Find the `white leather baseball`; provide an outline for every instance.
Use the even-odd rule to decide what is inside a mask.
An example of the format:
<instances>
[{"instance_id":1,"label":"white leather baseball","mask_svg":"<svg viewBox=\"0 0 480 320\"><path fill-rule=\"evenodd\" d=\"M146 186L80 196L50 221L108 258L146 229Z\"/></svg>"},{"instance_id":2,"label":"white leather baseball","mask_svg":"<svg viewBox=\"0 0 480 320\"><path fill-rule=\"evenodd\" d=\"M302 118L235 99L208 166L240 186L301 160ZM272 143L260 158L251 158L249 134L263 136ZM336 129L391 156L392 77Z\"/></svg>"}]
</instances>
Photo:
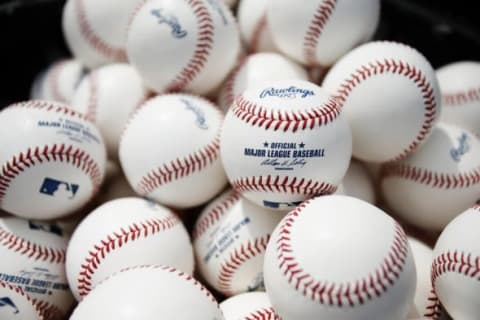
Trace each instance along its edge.
<instances>
[{"instance_id":1,"label":"white leather baseball","mask_svg":"<svg viewBox=\"0 0 480 320\"><path fill-rule=\"evenodd\" d=\"M40 74L38 75L33 84L30 96L30 99L35 100L50 100L70 104L72 98L75 90L84 76L86 75L86 71L83 66L78 60L72 59L64 59L55 62Z\"/></svg>"},{"instance_id":2,"label":"white leather baseball","mask_svg":"<svg viewBox=\"0 0 480 320\"><path fill-rule=\"evenodd\" d=\"M128 267L149 264L160 264L169 265L191 274L194 266L192 246L187 232L180 219L168 209L152 202L139 198L123 198L108 202L97 208L84 219L76 229L72 236L67 249L66 262L67 277L72 291L77 300L81 300L90 293L97 284L112 274Z\"/></svg>"},{"instance_id":3,"label":"white leather baseball","mask_svg":"<svg viewBox=\"0 0 480 320\"><path fill-rule=\"evenodd\" d=\"M220 131L223 115L218 108L203 98L180 94L155 97L147 101L132 116L121 139L119 150L120 161L128 181L132 187L139 195L148 197L168 206L183 208L196 206L208 201L223 189L226 184L226 179L220 159L219 144ZM155 141L156 147L152 149L151 141Z\"/></svg>"},{"instance_id":4,"label":"white leather baseball","mask_svg":"<svg viewBox=\"0 0 480 320\"><path fill-rule=\"evenodd\" d=\"M86 298L81 301L71 316L70 320L113 319L134 319L151 320L164 319L187 320L223 320L224 318L215 299L207 289L190 275L168 266L139 266L116 273L97 286Z\"/></svg>"},{"instance_id":5,"label":"white leather baseball","mask_svg":"<svg viewBox=\"0 0 480 320\"><path fill-rule=\"evenodd\" d=\"M270 320L279 320L279 318L276 314L272 306L268 296L265 292L249 292L234 296L225 300L220 304L220 308L224 316L225 320L251 320L255 319Z\"/></svg>"},{"instance_id":6,"label":"white leather baseball","mask_svg":"<svg viewBox=\"0 0 480 320\"><path fill-rule=\"evenodd\" d=\"M40 313L40 311L29 296L18 286L12 285L0 280L0 318L8 320L44 320L44 317Z\"/></svg>"},{"instance_id":7,"label":"white leather baseball","mask_svg":"<svg viewBox=\"0 0 480 320\"><path fill-rule=\"evenodd\" d=\"M344 177L340 186L335 194L345 195L357 198L371 204L376 204L376 192L374 184L367 171L362 163L356 160L352 160L348 169Z\"/></svg>"},{"instance_id":8,"label":"white leather baseball","mask_svg":"<svg viewBox=\"0 0 480 320\"><path fill-rule=\"evenodd\" d=\"M74 299L69 289L65 271L65 253L68 241L68 236L58 224L51 224L42 222L25 220L13 217L0 218L0 256L2 260L0 267L0 280L19 288L31 298L34 305L46 320L64 320L73 304Z\"/></svg>"},{"instance_id":9,"label":"white leather baseball","mask_svg":"<svg viewBox=\"0 0 480 320\"><path fill-rule=\"evenodd\" d=\"M274 208L294 207L303 201L316 195L333 193L345 174L351 157L351 133L347 122L341 113L336 101L315 84L299 80L285 80L250 88L237 98L235 104L229 110L224 121L220 143L222 160L229 180L233 187L251 201L264 206Z\"/></svg>"},{"instance_id":10,"label":"white leather baseball","mask_svg":"<svg viewBox=\"0 0 480 320\"><path fill-rule=\"evenodd\" d=\"M258 206L241 197L234 190L228 190L207 206L202 212L195 224L192 237L199 271L203 278L214 288L226 296L230 296L249 291L264 290L263 279L263 263L264 253L272 231L283 216L282 214Z\"/></svg>"},{"instance_id":11,"label":"white leather baseball","mask_svg":"<svg viewBox=\"0 0 480 320\"><path fill-rule=\"evenodd\" d=\"M305 69L293 61L279 54L273 53L259 53L248 56L241 60L226 80L219 94L219 105L225 112L234 102L235 98L249 88L267 85L273 81L280 80L291 80L295 79L308 80L308 75Z\"/></svg>"},{"instance_id":12,"label":"white leather baseball","mask_svg":"<svg viewBox=\"0 0 480 320\"><path fill-rule=\"evenodd\" d=\"M419 318L428 319L438 319L442 313L440 303L433 289L431 279L431 268L433 260L433 250L425 244L414 238L408 237L409 244L411 249L415 264L417 277L417 283L415 292L414 301L411 307L408 315L408 319L415 319Z\"/></svg>"},{"instance_id":13,"label":"white leather baseball","mask_svg":"<svg viewBox=\"0 0 480 320\"><path fill-rule=\"evenodd\" d=\"M135 10L144 0L131 0L119 2L115 0L68 0L63 10L62 25L64 36L68 46L73 55L87 67L91 69L110 63L126 61L125 40L127 29L131 16Z\"/></svg>"},{"instance_id":14,"label":"white leather baseball","mask_svg":"<svg viewBox=\"0 0 480 320\"><path fill-rule=\"evenodd\" d=\"M148 87L160 93L172 91L186 91L198 94L205 94L217 88L234 66L240 50L240 38L236 23L230 9L220 0L151 0L144 3L132 19L129 29L126 46L129 60L137 69Z\"/></svg>"},{"instance_id":15,"label":"white leather baseball","mask_svg":"<svg viewBox=\"0 0 480 320\"><path fill-rule=\"evenodd\" d=\"M480 134L480 62L462 61L460 62L452 63L439 68L436 72L442 96L442 106L443 108L440 121L457 125L465 128L477 134Z\"/></svg>"},{"instance_id":16,"label":"white leather baseball","mask_svg":"<svg viewBox=\"0 0 480 320\"><path fill-rule=\"evenodd\" d=\"M238 11L238 23L242 39L249 52L278 52L277 46L275 45L268 21L267 20L267 10L268 0L243 0L239 2Z\"/></svg>"},{"instance_id":17,"label":"white leather baseball","mask_svg":"<svg viewBox=\"0 0 480 320\"><path fill-rule=\"evenodd\" d=\"M470 320L477 319L480 313L480 243L479 239L480 219L480 208L478 205L465 211L448 224L438 239L434 249L432 269L432 282L436 293L442 304L453 319L463 319Z\"/></svg>"},{"instance_id":18,"label":"white leather baseball","mask_svg":"<svg viewBox=\"0 0 480 320\"><path fill-rule=\"evenodd\" d=\"M133 67L127 64L112 64L92 71L80 84L73 97L71 104L72 108L84 114L87 119L95 123L98 127L105 141L109 158L116 159L118 156L118 146L121 134L130 115L142 102L146 100L148 93L140 77Z\"/></svg>"},{"instance_id":19,"label":"white leather baseball","mask_svg":"<svg viewBox=\"0 0 480 320\"><path fill-rule=\"evenodd\" d=\"M455 126L440 124L433 129L433 133L425 144L417 151L401 161L385 164L382 169L381 178L381 189L386 202L394 212L409 222L424 229L434 231L440 231L456 216L471 206L478 200L480 192L480 140L470 132Z\"/></svg>"},{"instance_id":20,"label":"white leather baseball","mask_svg":"<svg viewBox=\"0 0 480 320\"><path fill-rule=\"evenodd\" d=\"M380 8L380 0L315 0L299 2L294 0L276 0L268 2L267 14L269 26L275 42L279 49L288 56L303 64L313 66L317 65L330 66L338 59L359 44L368 40L375 31L379 20Z\"/></svg>"},{"instance_id":21,"label":"white leather baseball","mask_svg":"<svg viewBox=\"0 0 480 320\"><path fill-rule=\"evenodd\" d=\"M0 112L0 167L0 207L6 211L21 217L39 219L51 219L67 215L82 207L97 193L103 179L106 157L104 142L97 128L79 113L60 103L44 101L30 101L13 104Z\"/></svg>"},{"instance_id":22,"label":"white leather baseball","mask_svg":"<svg viewBox=\"0 0 480 320\"><path fill-rule=\"evenodd\" d=\"M361 200L344 196L333 195L320 197L306 201L284 217L273 233L266 251L264 269L266 291L276 312L284 319L335 319L339 320L362 319L405 319L414 295L416 280L414 263L404 231L399 224L381 210Z\"/></svg>"},{"instance_id":23,"label":"white leather baseball","mask_svg":"<svg viewBox=\"0 0 480 320\"><path fill-rule=\"evenodd\" d=\"M323 82L322 86L337 97L340 102L352 128L353 142L353 155L362 160L372 162L384 162L402 158L414 151L427 139L435 123L439 118L441 107L440 94L434 70L426 59L416 50L400 43L379 41L366 44L355 49L346 55L332 67Z\"/></svg>"}]
</instances>

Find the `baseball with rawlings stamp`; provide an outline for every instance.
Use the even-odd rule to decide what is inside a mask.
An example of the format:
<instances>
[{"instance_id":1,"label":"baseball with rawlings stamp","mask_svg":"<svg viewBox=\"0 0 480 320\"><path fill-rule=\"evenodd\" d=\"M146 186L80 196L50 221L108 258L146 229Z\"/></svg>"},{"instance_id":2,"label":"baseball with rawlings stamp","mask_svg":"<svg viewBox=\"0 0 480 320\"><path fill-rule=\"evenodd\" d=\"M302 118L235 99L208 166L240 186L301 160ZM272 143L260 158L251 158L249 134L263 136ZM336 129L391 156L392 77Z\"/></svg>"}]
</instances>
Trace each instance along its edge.
<instances>
[{"instance_id":1,"label":"baseball with rawlings stamp","mask_svg":"<svg viewBox=\"0 0 480 320\"><path fill-rule=\"evenodd\" d=\"M30 101L5 103L0 113L0 320L159 320L479 320L480 314L480 61L448 61L443 67L429 57L429 51L386 39L382 19L378 33L381 0L66 0L61 19L62 30L72 57L58 57L58 52L41 55L52 59L32 83Z\"/></svg>"}]
</instances>

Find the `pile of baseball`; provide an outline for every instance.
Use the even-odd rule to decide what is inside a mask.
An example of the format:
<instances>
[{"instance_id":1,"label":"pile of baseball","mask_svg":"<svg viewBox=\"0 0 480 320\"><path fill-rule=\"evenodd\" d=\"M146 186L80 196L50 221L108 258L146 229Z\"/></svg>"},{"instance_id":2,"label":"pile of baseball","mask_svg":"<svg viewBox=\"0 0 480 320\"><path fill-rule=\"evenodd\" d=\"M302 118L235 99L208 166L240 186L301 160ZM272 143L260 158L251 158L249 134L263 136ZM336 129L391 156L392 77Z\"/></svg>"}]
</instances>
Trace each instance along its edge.
<instances>
[{"instance_id":1,"label":"pile of baseball","mask_svg":"<svg viewBox=\"0 0 480 320\"><path fill-rule=\"evenodd\" d=\"M475 205L480 196L480 63L460 61L435 71L423 54L405 44L372 40L379 20L380 0L232 0L67 0L63 14L63 32L74 58L54 63L33 82L31 100L4 107L0 115L0 319L51 320L133 319L218 320L276 319L293 320L480 319L480 206Z\"/></svg>"}]
</instances>

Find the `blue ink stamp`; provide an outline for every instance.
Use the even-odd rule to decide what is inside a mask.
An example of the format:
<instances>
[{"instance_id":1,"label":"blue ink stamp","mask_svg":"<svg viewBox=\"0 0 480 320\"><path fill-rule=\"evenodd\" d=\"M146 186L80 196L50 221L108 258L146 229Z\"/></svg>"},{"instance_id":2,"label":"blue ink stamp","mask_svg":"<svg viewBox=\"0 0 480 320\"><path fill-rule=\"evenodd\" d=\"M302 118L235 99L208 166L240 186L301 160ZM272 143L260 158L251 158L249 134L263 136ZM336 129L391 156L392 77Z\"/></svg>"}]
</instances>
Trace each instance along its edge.
<instances>
[{"instance_id":1,"label":"blue ink stamp","mask_svg":"<svg viewBox=\"0 0 480 320\"><path fill-rule=\"evenodd\" d=\"M58 225L43 223L38 222L29 220L28 222L30 230L36 230L54 234L59 236L63 236L63 231Z\"/></svg>"},{"instance_id":2,"label":"blue ink stamp","mask_svg":"<svg viewBox=\"0 0 480 320\"><path fill-rule=\"evenodd\" d=\"M13 301L8 297L0 297L0 308L9 308L13 309L13 314L18 314L19 312L19 310Z\"/></svg>"},{"instance_id":3,"label":"blue ink stamp","mask_svg":"<svg viewBox=\"0 0 480 320\"><path fill-rule=\"evenodd\" d=\"M462 135L457 139L459 143L459 147L450 149L450 154L452 158L455 162L459 162L460 161L462 156L464 155L470 150L469 139L468 135L466 133L462 133Z\"/></svg>"},{"instance_id":4,"label":"blue ink stamp","mask_svg":"<svg viewBox=\"0 0 480 320\"><path fill-rule=\"evenodd\" d=\"M295 207L301 204L302 202L303 201L289 202L275 202L264 200L263 203L264 206L268 208L272 208L276 209L283 208L290 208Z\"/></svg>"},{"instance_id":5,"label":"blue ink stamp","mask_svg":"<svg viewBox=\"0 0 480 320\"><path fill-rule=\"evenodd\" d=\"M191 111L195 114L196 118L195 122L198 127L203 130L207 130L208 126L206 122L206 118L204 112L190 101L186 99L180 99L180 100L185 106L187 110Z\"/></svg>"},{"instance_id":6,"label":"blue ink stamp","mask_svg":"<svg viewBox=\"0 0 480 320\"><path fill-rule=\"evenodd\" d=\"M187 31L183 29L177 17L171 14L165 14L163 10L164 9L155 9L151 11L152 16L153 15L159 19L157 20L159 24L164 24L168 25L171 29L171 34L174 38L179 39L184 38L188 33Z\"/></svg>"},{"instance_id":7,"label":"blue ink stamp","mask_svg":"<svg viewBox=\"0 0 480 320\"><path fill-rule=\"evenodd\" d=\"M43 182L40 188L39 192L43 194L55 197L67 199L73 199L79 188L78 184L69 183L64 181L58 180L52 178L46 177Z\"/></svg>"}]
</instances>

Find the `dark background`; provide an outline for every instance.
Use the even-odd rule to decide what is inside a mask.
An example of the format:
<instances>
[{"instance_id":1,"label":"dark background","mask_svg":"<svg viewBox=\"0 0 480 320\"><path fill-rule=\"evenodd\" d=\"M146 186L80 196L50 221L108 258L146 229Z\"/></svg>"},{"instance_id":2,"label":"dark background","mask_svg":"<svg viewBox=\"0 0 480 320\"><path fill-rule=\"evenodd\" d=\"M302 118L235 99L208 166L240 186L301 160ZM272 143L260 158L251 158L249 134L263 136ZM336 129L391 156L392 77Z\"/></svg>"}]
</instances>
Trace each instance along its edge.
<instances>
[{"instance_id":1,"label":"dark background","mask_svg":"<svg viewBox=\"0 0 480 320\"><path fill-rule=\"evenodd\" d=\"M64 0L0 0L0 109L12 102L28 99L31 84L36 74L57 59L69 55L62 36L61 25L61 16ZM425 55L435 67L459 60L480 60L480 23L476 1L468 0L445 1L441 0L382 0L382 17L376 39L385 39L403 42L416 48Z\"/></svg>"}]
</instances>

